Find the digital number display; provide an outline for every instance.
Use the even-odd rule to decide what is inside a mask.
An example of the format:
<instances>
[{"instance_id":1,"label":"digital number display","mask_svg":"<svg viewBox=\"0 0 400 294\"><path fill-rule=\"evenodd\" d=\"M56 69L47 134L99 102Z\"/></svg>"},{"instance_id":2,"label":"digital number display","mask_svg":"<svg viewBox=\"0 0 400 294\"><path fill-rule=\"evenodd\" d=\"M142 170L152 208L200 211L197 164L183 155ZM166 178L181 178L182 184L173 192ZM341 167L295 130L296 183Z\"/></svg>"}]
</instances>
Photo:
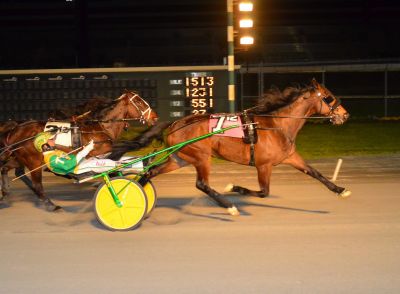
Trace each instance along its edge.
<instances>
[{"instance_id":1,"label":"digital number display","mask_svg":"<svg viewBox=\"0 0 400 294\"><path fill-rule=\"evenodd\" d=\"M210 111L214 106L214 90L215 78L211 74L205 73L189 73L185 79L185 95L187 99L190 109L191 114L202 114Z\"/></svg>"}]
</instances>

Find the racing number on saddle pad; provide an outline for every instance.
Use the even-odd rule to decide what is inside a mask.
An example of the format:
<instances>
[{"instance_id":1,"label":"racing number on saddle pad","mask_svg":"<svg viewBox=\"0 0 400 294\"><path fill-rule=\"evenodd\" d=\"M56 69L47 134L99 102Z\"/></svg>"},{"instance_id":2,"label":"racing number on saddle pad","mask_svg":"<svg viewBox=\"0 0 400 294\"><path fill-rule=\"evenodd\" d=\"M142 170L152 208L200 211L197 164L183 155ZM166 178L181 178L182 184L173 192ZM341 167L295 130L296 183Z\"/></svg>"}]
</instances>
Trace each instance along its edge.
<instances>
[{"instance_id":1,"label":"racing number on saddle pad","mask_svg":"<svg viewBox=\"0 0 400 294\"><path fill-rule=\"evenodd\" d=\"M241 120L239 116L229 115L211 115L209 121L209 132L214 132L233 125L237 125L241 126L242 124ZM224 133L214 134L214 136L225 136L229 137L242 138L244 137L244 133L242 127L238 127L225 131Z\"/></svg>"}]
</instances>

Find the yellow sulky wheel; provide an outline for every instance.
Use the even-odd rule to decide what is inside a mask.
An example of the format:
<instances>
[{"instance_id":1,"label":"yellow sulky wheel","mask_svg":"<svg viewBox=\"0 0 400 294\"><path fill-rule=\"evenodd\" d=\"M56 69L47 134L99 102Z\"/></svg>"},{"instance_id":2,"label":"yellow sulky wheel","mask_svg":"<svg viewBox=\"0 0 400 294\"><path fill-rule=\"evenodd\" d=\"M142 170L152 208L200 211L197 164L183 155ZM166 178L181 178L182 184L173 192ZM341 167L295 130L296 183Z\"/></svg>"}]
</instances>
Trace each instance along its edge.
<instances>
[{"instance_id":1,"label":"yellow sulky wheel","mask_svg":"<svg viewBox=\"0 0 400 294\"><path fill-rule=\"evenodd\" d=\"M149 180L144 186L143 188L146 194L148 203L146 217L145 215L146 218L150 216L151 213L155 207L157 200L157 195L155 187L153 183ZM138 175L131 173L130 174L126 174L125 177L129 179L136 179L134 178Z\"/></svg>"},{"instance_id":2,"label":"yellow sulky wheel","mask_svg":"<svg viewBox=\"0 0 400 294\"><path fill-rule=\"evenodd\" d=\"M147 212L146 214L146 218L149 217L155 206L157 201L157 195L156 190L154 184L150 181L148 181L143 187L144 190L146 194L148 202Z\"/></svg>"},{"instance_id":3,"label":"yellow sulky wheel","mask_svg":"<svg viewBox=\"0 0 400 294\"><path fill-rule=\"evenodd\" d=\"M110 183L114 189L122 205L121 208L116 204L105 182L97 190L94 198L95 214L100 223L104 225L108 229L115 231L122 231L134 229L139 226L141 222L146 215L147 209L147 199L146 194L140 184L132 180L120 177L110 179Z\"/></svg>"}]
</instances>

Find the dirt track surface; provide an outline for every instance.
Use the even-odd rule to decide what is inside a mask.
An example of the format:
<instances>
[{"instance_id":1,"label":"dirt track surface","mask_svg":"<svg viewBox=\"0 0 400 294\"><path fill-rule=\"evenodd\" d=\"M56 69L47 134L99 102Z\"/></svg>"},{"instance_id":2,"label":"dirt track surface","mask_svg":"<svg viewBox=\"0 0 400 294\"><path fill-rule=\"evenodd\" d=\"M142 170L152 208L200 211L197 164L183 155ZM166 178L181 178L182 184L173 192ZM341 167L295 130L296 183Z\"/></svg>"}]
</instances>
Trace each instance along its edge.
<instances>
[{"instance_id":1,"label":"dirt track surface","mask_svg":"<svg viewBox=\"0 0 400 294\"><path fill-rule=\"evenodd\" d=\"M45 176L45 188L51 198L65 209L60 213L49 213L37 207L34 196L19 182L13 182L13 194L9 201L10 207L3 205L0 211L0 293L246 293L400 293L400 155L387 157L345 158L337 183L354 192L349 199L339 200L321 184L289 167L279 166L273 172L270 198L264 199L227 195L238 207L242 214L238 217L229 216L194 188L195 175L193 169L187 168L171 174L161 176L154 180L159 196L158 206L138 230L127 232L109 232L99 225L92 210L91 199L95 190L90 184L75 185L67 180L50 175ZM255 168L229 164L214 165L211 180L212 187L220 191L230 182L257 189ZM332 176L336 163L335 159L310 161L310 163L328 177Z\"/></svg>"}]
</instances>

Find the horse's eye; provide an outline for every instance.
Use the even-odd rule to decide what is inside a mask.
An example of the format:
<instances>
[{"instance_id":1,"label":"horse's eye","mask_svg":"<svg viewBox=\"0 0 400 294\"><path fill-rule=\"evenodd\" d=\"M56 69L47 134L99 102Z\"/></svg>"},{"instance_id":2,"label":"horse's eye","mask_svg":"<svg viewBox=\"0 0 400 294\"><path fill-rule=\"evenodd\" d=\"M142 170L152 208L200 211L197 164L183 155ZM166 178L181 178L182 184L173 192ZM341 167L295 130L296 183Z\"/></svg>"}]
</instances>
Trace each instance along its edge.
<instances>
[{"instance_id":1,"label":"horse's eye","mask_svg":"<svg viewBox=\"0 0 400 294\"><path fill-rule=\"evenodd\" d=\"M324 98L323 99L326 104L331 104L329 103L333 102L334 99L330 96Z\"/></svg>"},{"instance_id":2,"label":"horse's eye","mask_svg":"<svg viewBox=\"0 0 400 294\"><path fill-rule=\"evenodd\" d=\"M321 96L321 93L319 92L316 94L319 96Z\"/></svg>"}]
</instances>

